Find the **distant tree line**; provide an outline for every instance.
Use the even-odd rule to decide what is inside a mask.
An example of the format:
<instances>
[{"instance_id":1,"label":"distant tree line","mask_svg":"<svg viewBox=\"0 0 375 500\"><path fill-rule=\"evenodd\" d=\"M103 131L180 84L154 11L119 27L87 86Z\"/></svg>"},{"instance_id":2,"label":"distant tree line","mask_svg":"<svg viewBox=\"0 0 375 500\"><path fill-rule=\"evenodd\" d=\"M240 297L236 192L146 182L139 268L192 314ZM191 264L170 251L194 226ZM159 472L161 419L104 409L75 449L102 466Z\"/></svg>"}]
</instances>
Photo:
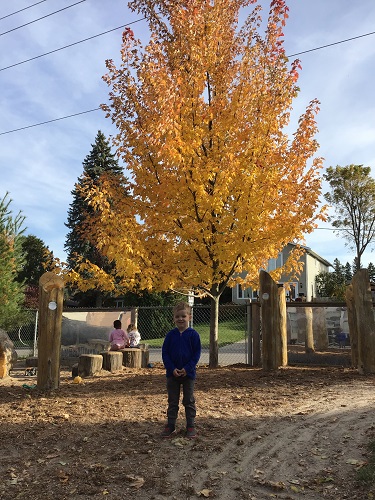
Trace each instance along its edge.
<instances>
[{"instance_id":1,"label":"distant tree line","mask_svg":"<svg viewBox=\"0 0 375 500\"><path fill-rule=\"evenodd\" d=\"M335 259L333 265L333 272L328 272L324 271L319 273L315 278L318 297L327 297L339 300L345 300L345 293L346 287L351 281L353 276L358 269L357 259L355 259L352 265L348 262L344 265L337 259ZM375 282L375 266L371 261L367 267L369 273L370 281Z\"/></svg>"}]
</instances>

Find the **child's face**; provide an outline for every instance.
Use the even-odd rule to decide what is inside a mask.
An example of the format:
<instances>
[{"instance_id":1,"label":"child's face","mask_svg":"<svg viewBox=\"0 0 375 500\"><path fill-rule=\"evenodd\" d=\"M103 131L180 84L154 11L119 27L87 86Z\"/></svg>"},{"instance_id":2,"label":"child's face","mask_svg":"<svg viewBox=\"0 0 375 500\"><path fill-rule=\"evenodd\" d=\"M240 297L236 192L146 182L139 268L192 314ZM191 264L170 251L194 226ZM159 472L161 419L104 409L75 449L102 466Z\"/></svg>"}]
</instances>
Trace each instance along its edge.
<instances>
[{"instance_id":1,"label":"child's face","mask_svg":"<svg viewBox=\"0 0 375 500\"><path fill-rule=\"evenodd\" d=\"M174 317L174 321L176 325L180 332L182 332L188 328L190 319L191 319L191 315L185 310L183 309L176 312L175 311Z\"/></svg>"}]
</instances>

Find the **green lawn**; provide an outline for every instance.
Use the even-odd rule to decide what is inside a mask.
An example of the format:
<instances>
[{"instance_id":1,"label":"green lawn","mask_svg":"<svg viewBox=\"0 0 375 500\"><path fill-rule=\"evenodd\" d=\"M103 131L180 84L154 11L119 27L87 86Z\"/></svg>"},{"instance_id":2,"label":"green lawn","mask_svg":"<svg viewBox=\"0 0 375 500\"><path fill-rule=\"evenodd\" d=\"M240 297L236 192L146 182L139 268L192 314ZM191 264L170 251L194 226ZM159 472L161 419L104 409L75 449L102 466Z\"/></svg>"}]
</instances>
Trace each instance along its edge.
<instances>
[{"instance_id":1,"label":"green lawn","mask_svg":"<svg viewBox=\"0 0 375 500\"><path fill-rule=\"evenodd\" d=\"M220 322L219 327L219 348L224 346L230 344L243 340L245 337L246 332L245 329L245 324L241 324L237 322L229 321L224 322ZM209 347L209 324L207 323L195 324L194 327L200 335L202 347ZM141 339L151 347L161 347L163 342L164 338L160 338L156 339Z\"/></svg>"}]
</instances>

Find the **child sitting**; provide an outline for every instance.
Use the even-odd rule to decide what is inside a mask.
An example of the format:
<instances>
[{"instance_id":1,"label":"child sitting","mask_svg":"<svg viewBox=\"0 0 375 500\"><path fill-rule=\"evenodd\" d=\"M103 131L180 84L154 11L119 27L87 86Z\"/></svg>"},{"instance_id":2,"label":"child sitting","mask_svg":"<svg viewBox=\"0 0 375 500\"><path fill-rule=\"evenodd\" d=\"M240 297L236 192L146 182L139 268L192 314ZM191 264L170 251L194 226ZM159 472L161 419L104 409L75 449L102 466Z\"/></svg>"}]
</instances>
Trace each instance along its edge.
<instances>
[{"instance_id":1,"label":"child sitting","mask_svg":"<svg viewBox=\"0 0 375 500\"><path fill-rule=\"evenodd\" d=\"M129 338L129 347L133 348L138 347L139 347L139 343L141 339L141 336L137 329L135 324L132 323L131 322L127 328L127 334Z\"/></svg>"},{"instance_id":2,"label":"child sitting","mask_svg":"<svg viewBox=\"0 0 375 500\"><path fill-rule=\"evenodd\" d=\"M110 334L109 339L111 346L110 345L110 350L115 351L122 349L123 349L128 346L129 342L129 338L127 333L123 330L122 329L122 325L120 320L115 320L113 324L114 328L114 329Z\"/></svg>"}]
</instances>

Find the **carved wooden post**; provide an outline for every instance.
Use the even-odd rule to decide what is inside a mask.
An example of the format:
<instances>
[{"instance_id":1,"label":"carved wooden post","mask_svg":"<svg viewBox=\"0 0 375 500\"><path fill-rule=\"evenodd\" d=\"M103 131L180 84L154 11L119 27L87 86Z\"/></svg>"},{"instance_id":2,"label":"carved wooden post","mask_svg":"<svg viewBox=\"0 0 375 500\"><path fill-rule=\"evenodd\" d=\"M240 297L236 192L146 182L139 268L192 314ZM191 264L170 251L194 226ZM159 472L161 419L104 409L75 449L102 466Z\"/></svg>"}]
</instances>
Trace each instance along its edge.
<instances>
[{"instance_id":1,"label":"carved wooden post","mask_svg":"<svg viewBox=\"0 0 375 500\"><path fill-rule=\"evenodd\" d=\"M362 374L371 374L375 373L375 325L372 302L371 289L368 271L367 269L360 269L352 278L354 303L358 337L358 371Z\"/></svg>"},{"instance_id":2,"label":"carved wooden post","mask_svg":"<svg viewBox=\"0 0 375 500\"><path fill-rule=\"evenodd\" d=\"M37 385L40 390L58 389L60 381L60 363L61 341L61 330L63 303L63 292L64 286L63 279L52 272L47 272L42 275L39 281L39 317L38 358L38 362Z\"/></svg>"},{"instance_id":3,"label":"carved wooden post","mask_svg":"<svg viewBox=\"0 0 375 500\"><path fill-rule=\"evenodd\" d=\"M349 333L350 337L351 355L352 367L357 368L362 363L359 359L359 352L357 324L356 312L354 302L353 285L346 286L346 300L348 316Z\"/></svg>"},{"instance_id":4,"label":"carved wooden post","mask_svg":"<svg viewBox=\"0 0 375 500\"><path fill-rule=\"evenodd\" d=\"M264 370L274 370L287 364L287 338L286 315L286 309L285 288L279 288L268 273L264 271L260 271L260 292L262 325L262 365Z\"/></svg>"}]
</instances>

